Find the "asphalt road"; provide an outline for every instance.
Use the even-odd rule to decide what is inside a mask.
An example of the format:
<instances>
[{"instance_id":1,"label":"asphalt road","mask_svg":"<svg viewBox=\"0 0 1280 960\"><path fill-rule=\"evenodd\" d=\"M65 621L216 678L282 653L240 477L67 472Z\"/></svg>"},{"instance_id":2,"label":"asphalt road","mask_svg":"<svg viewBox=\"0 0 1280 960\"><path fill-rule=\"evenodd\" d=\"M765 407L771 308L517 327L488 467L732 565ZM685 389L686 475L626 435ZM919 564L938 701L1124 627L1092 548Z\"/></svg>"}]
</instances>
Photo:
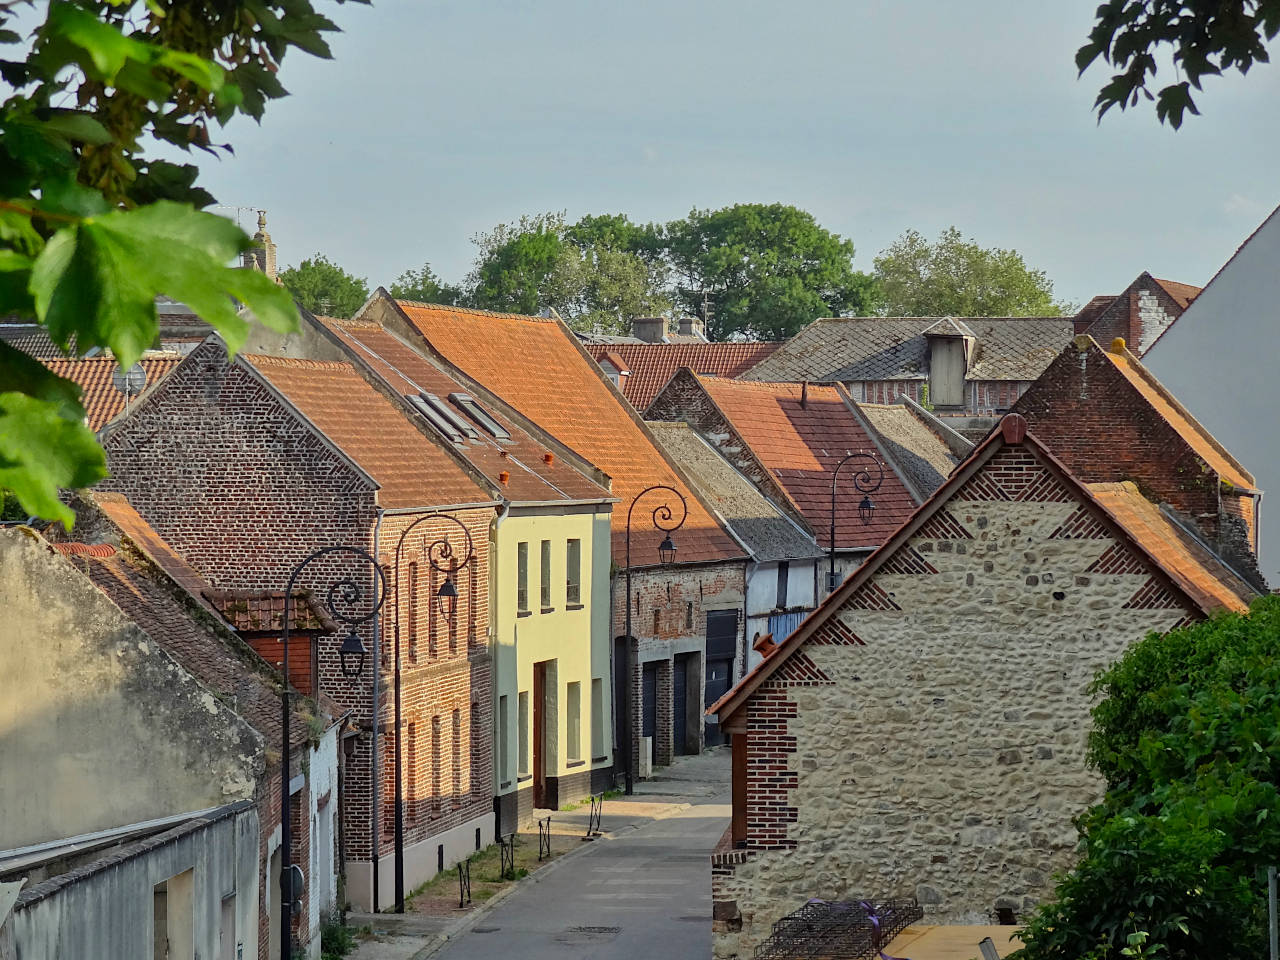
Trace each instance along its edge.
<instances>
[{"instance_id":1,"label":"asphalt road","mask_svg":"<svg viewBox=\"0 0 1280 960\"><path fill-rule=\"evenodd\" d=\"M590 849L559 864L534 883L515 893L434 955L442 960L477 960L482 957L509 960L562 960L569 957L638 960L660 960L709 960L711 948L711 914L709 854L727 826L730 812L727 793L613 839L596 841Z\"/></svg>"}]
</instances>

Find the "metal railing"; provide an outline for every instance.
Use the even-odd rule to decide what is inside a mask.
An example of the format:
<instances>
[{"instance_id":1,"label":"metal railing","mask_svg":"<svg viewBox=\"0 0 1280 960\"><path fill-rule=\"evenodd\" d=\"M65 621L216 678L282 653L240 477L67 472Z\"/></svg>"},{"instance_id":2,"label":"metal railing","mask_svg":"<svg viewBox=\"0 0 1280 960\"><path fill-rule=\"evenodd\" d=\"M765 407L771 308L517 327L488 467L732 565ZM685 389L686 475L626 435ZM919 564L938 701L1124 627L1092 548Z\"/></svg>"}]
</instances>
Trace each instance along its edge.
<instances>
[{"instance_id":1,"label":"metal railing","mask_svg":"<svg viewBox=\"0 0 1280 960\"><path fill-rule=\"evenodd\" d=\"M589 841L601 835L602 813L604 793L590 796L590 809L586 833L583 839Z\"/></svg>"},{"instance_id":2,"label":"metal railing","mask_svg":"<svg viewBox=\"0 0 1280 960\"><path fill-rule=\"evenodd\" d=\"M552 855L551 848L551 834L550 829L552 817L550 816L537 820L539 832L539 852L538 859L540 862L545 859L549 859Z\"/></svg>"},{"instance_id":3,"label":"metal railing","mask_svg":"<svg viewBox=\"0 0 1280 960\"><path fill-rule=\"evenodd\" d=\"M500 848L500 879L515 880L515 845L516 835L513 831L505 837L498 836L498 841Z\"/></svg>"},{"instance_id":4,"label":"metal railing","mask_svg":"<svg viewBox=\"0 0 1280 960\"><path fill-rule=\"evenodd\" d=\"M458 862L457 867L459 890L459 908L463 908L472 902L470 868L471 862L469 858Z\"/></svg>"}]
</instances>

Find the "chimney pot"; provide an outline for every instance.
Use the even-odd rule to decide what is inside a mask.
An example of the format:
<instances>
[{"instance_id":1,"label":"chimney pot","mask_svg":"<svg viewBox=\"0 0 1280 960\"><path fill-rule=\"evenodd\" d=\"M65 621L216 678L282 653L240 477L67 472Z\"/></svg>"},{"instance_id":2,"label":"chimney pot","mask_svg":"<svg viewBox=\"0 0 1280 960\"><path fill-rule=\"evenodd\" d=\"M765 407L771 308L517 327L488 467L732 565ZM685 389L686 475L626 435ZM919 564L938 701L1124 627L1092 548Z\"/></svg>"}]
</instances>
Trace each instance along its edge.
<instances>
[{"instance_id":1,"label":"chimney pot","mask_svg":"<svg viewBox=\"0 0 1280 960\"><path fill-rule=\"evenodd\" d=\"M498 476L499 482L504 486L508 484L510 479L510 473L506 471L501 471Z\"/></svg>"},{"instance_id":2,"label":"chimney pot","mask_svg":"<svg viewBox=\"0 0 1280 960\"><path fill-rule=\"evenodd\" d=\"M543 456L544 462L548 465L554 464L554 453L550 452L545 452Z\"/></svg>"}]
</instances>

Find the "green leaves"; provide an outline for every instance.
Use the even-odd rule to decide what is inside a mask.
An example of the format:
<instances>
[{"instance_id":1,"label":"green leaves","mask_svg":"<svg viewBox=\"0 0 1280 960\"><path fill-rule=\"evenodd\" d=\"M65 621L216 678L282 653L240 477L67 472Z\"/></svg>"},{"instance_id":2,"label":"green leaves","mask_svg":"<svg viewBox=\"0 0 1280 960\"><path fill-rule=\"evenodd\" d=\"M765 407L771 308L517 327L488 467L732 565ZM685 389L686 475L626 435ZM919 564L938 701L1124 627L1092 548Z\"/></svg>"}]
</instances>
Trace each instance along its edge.
<instances>
[{"instance_id":1,"label":"green leaves","mask_svg":"<svg viewBox=\"0 0 1280 960\"><path fill-rule=\"evenodd\" d=\"M70 530L74 513L58 499L58 488L73 489L91 485L106 475L104 455L93 434L83 423L64 417L58 403L43 401L22 393L12 391L0 393L0 487L12 491L26 510L42 517L59 520Z\"/></svg>"},{"instance_id":2,"label":"green leaves","mask_svg":"<svg viewBox=\"0 0 1280 960\"><path fill-rule=\"evenodd\" d=\"M298 319L289 295L260 274L230 268L226 263L248 246L247 237L228 220L165 200L136 210L113 212L60 229L34 264L30 282L38 318L48 326L51 337L65 348L73 339L80 351L96 346L110 348L122 366L130 366L157 338L155 299L161 293L185 303L220 332L231 351L237 350L247 334L247 323L238 313L232 298L246 304L260 321L275 330L290 330Z\"/></svg>"}]
</instances>

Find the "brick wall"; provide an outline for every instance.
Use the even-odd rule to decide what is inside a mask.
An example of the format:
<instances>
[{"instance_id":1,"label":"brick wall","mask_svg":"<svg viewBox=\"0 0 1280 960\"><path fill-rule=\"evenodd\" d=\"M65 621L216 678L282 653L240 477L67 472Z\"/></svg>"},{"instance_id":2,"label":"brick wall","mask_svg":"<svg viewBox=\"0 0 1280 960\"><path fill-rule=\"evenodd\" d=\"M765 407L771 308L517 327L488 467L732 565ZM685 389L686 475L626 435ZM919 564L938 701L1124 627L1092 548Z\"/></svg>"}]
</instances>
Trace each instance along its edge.
<instances>
[{"instance_id":1,"label":"brick wall","mask_svg":"<svg viewBox=\"0 0 1280 960\"><path fill-rule=\"evenodd\" d=\"M1031 381L972 381L967 384L966 396L967 404L965 415L980 416L994 416L1006 413L1031 385Z\"/></svg>"},{"instance_id":2,"label":"brick wall","mask_svg":"<svg viewBox=\"0 0 1280 960\"><path fill-rule=\"evenodd\" d=\"M1010 908L1020 916L1052 889L1051 874L1072 864L1076 835L1070 820L1101 796L1101 784L1084 762L1090 700L1085 691L1095 672L1148 632L1166 630L1194 614L1188 604L1033 458L1026 447L1008 447L964 486L759 688L744 708L747 751L746 849L719 848L712 862L715 957L748 960L774 921L813 898L848 899L917 896L930 923L992 923L995 908ZM1114 561L1098 572L1104 552Z\"/></svg>"}]
</instances>

